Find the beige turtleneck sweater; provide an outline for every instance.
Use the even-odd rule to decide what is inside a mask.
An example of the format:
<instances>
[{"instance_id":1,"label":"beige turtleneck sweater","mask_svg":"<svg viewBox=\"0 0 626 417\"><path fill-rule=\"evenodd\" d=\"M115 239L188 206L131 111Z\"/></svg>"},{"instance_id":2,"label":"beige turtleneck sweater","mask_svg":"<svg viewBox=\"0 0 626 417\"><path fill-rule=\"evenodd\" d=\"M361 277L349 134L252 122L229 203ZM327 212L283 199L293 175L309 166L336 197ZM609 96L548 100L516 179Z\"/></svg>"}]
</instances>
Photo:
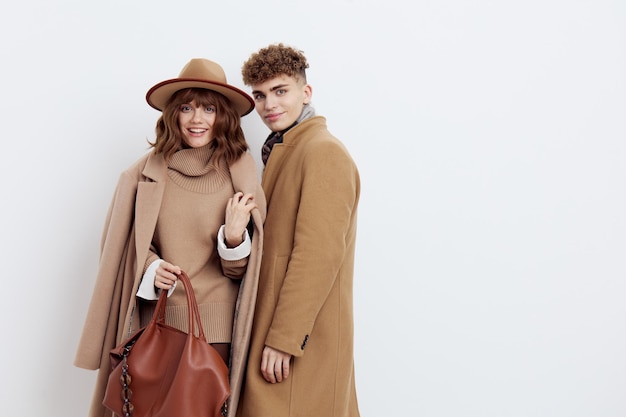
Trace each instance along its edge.
<instances>
[{"instance_id":1,"label":"beige turtleneck sweater","mask_svg":"<svg viewBox=\"0 0 626 417\"><path fill-rule=\"evenodd\" d=\"M243 277L247 263L247 258L237 261L227 261L219 258L216 241L218 230L224 222L226 202L235 193L227 164L223 161L219 164L211 159L212 151L208 145L200 148L183 149L175 153L168 163L168 178L159 214L150 255L146 261L145 268L159 258L182 268L190 277L198 304L205 335L209 343L230 343L236 301L239 288L239 278ZM183 285L178 285L168 299L166 310L166 323L186 332L188 325L187 304ZM155 302L142 302L142 326L148 323L154 311Z\"/></svg>"}]
</instances>

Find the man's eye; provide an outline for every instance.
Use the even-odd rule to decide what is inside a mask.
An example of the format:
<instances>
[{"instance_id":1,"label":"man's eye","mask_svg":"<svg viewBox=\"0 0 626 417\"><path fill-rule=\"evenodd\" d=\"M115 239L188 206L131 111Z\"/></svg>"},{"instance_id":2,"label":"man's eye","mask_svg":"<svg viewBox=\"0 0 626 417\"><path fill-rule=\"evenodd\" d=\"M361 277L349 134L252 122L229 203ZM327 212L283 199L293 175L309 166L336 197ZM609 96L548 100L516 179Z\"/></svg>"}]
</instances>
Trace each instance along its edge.
<instances>
[{"instance_id":1,"label":"man's eye","mask_svg":"<svg viewBox=\"0 0 626 417\"><path fill-rule=\"evenodd\" d=\"M256 94L254 95L253 96L254 100L261 100L265 97L264 96L260 94Z\"/></svg>"},{"instance_id":2,"label":"man's eye","mask_svg":"<svg viewBox=\"0 0 626 417\"><path fill-rule=\"evenodd\" d=\"M277 93L277 95L284 95L287 91L283 89L280 89L276 91Z\"/></svg>"}]
</instances>

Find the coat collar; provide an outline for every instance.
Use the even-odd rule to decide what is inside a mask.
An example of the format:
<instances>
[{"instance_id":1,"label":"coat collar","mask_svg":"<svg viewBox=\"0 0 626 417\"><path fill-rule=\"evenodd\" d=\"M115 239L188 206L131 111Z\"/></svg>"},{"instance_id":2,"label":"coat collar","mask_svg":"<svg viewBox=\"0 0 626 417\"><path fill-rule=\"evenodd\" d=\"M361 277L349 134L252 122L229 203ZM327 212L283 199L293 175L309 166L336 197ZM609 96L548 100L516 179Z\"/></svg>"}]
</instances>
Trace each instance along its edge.
<instances>
[{"instance_id":1,"label":"coat collar","mask_svg":"<svg viewBox=\"0 0 626 417\"><path fill-rule=\"evenodd\" d=\"M326 121L325 117L321 116L314 116L301 122L284 133L283 138L283 144L294 146L296 142L306 137L310 136L306 134L313 129L321 127L326 127Z\"/></svg>"},{"instance_id":2,"label":"coat collar","mask_svg":"<svg viewBox=\"0 0 626 417\"><path fill-rule=\"evenodd\" d=\"M142 172L144 176L152 180L157 182L161 182L166 179L167 171L167 165L163 156L163 154L156 154L152 151L148 156L146 163Z\"/></svg>"},{"instance_id":3,"label":"coat collar","mask_svg":"<svg viewBox=\"0 0 626 417\"><path fill-rule=\"evenodd\" d=\"M269 158L262 177L262 183L268 203L273 192L274 186L282 170L282 166L296 148L306 143L312 138L316 136L315 133L321 129L326 130L326 119L322 116L314 116L299 123L284 134L282 143L274 145L271 158Z\"/></svg>"}]
</instances>

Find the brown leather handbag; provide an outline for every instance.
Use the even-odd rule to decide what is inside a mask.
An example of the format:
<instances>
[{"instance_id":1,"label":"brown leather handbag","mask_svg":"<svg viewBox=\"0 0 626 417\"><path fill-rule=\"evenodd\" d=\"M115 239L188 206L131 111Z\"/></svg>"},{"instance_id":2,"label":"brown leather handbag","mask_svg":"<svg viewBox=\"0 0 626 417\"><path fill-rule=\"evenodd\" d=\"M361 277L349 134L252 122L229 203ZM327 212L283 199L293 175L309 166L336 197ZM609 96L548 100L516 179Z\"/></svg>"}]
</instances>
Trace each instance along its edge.
<instances>
[{"instance_id":1,"label":"brown leather handbag","mask_svg":"<svg viewBox=\"0 0 626 417\"><path fill-rule=\"evenodd\" d=\"M174 416L211 417L221 416L226 401L230 393L228 378L228 368L219 354L206 340L201 323L197 304L191 283L184 271L179 277L179 281L184 285L189 311L189 334L165 324L165 309L167 298L167 291L163 291L157 303L155 312L149 324L137 332L110 352L111 369L104 398L103 405L120 417L170 417Z\"/></svg>"}]
</instances>

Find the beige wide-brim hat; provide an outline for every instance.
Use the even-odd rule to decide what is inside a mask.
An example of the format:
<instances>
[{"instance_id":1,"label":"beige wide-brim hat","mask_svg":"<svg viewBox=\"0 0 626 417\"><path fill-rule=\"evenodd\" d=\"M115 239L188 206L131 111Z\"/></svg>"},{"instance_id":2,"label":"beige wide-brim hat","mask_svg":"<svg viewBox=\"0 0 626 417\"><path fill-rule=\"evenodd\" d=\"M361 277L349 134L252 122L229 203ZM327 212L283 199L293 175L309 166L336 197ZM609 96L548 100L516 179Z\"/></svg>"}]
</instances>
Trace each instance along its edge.
<instances>
[{"instance_id":1,"label":"beige wide-brim hat","mask_svg":"<svg viewBox=\"0 0 626 417\"><path fill-rule=\"evenodd\" d=\"M146 100L150 106L162 112L168 101L175 92L187 88L201 88L211 90L220 93L229 99L240 115L243 116L251 112L254 107L254 101L247 93L227 83L226 77L224 71L220 65L207 59L200 58L196 58L189 61L181 71L179 77L163 81L155 85L149 89L146 95Z\"/></svg>"}]
</instances>

